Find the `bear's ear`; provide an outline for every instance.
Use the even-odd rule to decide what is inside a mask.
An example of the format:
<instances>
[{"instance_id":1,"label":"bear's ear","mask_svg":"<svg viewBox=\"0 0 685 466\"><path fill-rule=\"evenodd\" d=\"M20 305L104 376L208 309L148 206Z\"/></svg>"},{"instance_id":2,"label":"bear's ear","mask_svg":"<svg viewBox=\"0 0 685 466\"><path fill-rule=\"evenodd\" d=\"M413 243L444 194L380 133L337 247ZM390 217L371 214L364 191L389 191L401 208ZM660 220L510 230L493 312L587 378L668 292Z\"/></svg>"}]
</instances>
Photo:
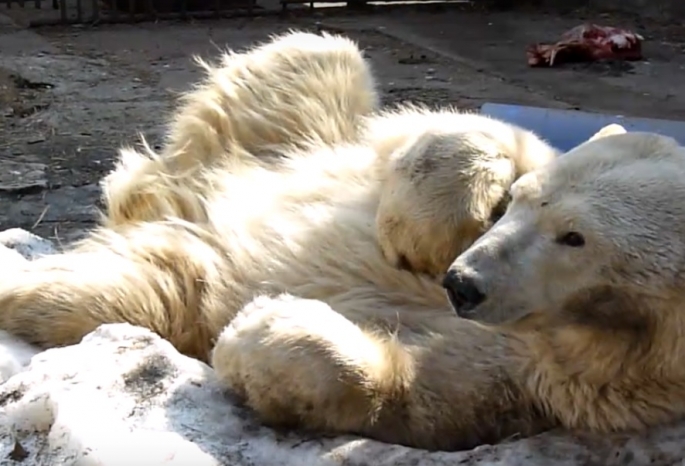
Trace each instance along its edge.
<instances>
[{"instance_id":1,"label":"bear's ear","mask_svg":"<svg viewBox=\"0 0 685 466\"><path fill-rule=\"evenodd\" d=\"M592 141L613 135L623 134L627 132L621 125L615 124L611 124L606 126L601 129L591 137L588 141Z\"/></svg>"},{"instance_id":2,"label":"bear's ear","mask_svg":"<svg viewBox=\"0 0 685 466\"><path fill-rule=\"evenodd\" d=\"M561 308L562 321L566 323L595 328L599 330L605 330L628 331L641 333L648 330L650 321L647 304L637 296L622 289L611 286L599 286L578 292L566 301Z\"/></svg>"}]
</instances>

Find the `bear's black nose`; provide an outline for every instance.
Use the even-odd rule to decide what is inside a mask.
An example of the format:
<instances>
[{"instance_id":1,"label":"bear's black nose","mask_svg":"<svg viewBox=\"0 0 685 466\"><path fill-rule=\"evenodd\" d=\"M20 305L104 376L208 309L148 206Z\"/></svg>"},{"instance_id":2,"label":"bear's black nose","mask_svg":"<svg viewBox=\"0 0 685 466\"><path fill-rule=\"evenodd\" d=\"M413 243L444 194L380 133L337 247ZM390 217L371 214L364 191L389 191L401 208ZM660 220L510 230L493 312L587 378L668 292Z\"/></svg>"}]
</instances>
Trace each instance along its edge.
<instances>
[{"instance_id":1,"label":"bear's black nose","mask_svg":"<svg viewBox=\"0 0 685 466\"><path fill-rule=\"evenodd\" d=\"M468 318L472 315L472 311L485 300L486 295L480 291L473 278L454 269L450 269L446 274L443 280L442 285L446 290L451 304L458 315L464 318Z\"/></svg>"}]
</instances>

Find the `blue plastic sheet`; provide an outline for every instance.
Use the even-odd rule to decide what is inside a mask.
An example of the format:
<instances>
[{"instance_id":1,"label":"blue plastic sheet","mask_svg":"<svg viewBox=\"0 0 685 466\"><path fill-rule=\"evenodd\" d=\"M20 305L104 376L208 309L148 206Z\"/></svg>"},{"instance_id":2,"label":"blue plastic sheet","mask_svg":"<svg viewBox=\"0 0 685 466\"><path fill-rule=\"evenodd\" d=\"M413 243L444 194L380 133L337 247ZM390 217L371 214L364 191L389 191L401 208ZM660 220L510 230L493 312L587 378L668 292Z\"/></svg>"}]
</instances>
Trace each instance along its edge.
<instances>
[{"instance_id":1,"label":"blue plastic sheet","mask_svg":"<svg viewBox=\"0 0 685 466\"><path fill-rule=\"evenodd\" d=\"M486 103L481 108L481 113L503 121L508 122L533 131L555 147L563 151L567 151L584 142L606 125L614 123L619 124L629 131L640 131L656 133L672 137L685 146L685 121L678 121L628 117L576 111L490 103Z\"/></svg>"}]
</instances>

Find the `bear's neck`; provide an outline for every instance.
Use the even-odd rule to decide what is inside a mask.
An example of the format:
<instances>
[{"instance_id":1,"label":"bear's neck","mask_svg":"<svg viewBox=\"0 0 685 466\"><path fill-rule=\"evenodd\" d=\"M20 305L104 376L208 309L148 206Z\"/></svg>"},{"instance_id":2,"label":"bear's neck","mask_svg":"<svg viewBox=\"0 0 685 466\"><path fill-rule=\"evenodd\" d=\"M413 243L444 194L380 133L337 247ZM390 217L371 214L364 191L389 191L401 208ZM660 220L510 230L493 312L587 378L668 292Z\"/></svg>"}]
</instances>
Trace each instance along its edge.
<instances>
[{"instance_id":1,"label":"bear's neck","mask_svg":"<svg viewBox=\"0 0 685 466\"><path fill-rule=\"evenodd\" d=\"M600 432L641 429L658 424L670 422L685 415L685 371L680 356L685 357L685 340L681 335L685 330L685 322L667 322L659 317L644 321L644 327L629 326L603 327L557 315L538 314L509 327L504 331L512 337L514 348L522 357L515 376L543 412L561 422L565 427L587 429ZM649 316L660 316L660 309L649 309Z\"/></svg>"}]
</instances>

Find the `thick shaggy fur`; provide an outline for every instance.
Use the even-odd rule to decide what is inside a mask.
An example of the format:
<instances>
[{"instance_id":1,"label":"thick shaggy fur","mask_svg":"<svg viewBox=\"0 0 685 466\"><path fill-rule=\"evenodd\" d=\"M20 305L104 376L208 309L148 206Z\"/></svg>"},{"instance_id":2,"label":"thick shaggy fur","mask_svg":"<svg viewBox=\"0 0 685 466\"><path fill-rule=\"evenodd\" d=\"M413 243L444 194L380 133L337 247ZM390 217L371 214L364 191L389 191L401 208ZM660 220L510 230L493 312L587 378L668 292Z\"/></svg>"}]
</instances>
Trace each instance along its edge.
<instances>
[{"instance_id":1,"label":"thick shaggy fur","mask_svg":"<svg viewBox=\"0 0 685 466\"><path fill-rule=\"evenodd\" d=\"M359 138L362 119L378 109L378 97L370 68L356 44L345 37L291 32L241 53L226 52L218 66L200 61L206 73L204 81L192 91L182 96L182 104L170 125L166 145L160 156L148 149L143 153L130 149L121 149L119 167L104 180L103 187L108 214L104 221L109 225L137 221L160 220L171 214L195 222L207 220L203 205L187 192L188 187L197 195L212 189L204 175L223 162L228 155L247 164L268 164L270 159L292 149L304 149L313 144L328 145L356 142Z\"/></svg>"},{"instance_id":2,"label":"thick shaggy fur","mask_svg":"<svg viewBox=\"0 0 685 466\"><path fill-rule=\"evenodd\" d=\"M528 133L503 127L481 136L483 128L474 122L473 134L441 127L441 116L433 123L406 138L399 123L398 150L385 150L364 132L374 133L373 123L364 123L358 140L342 144L285 142L273 162L263 163L237 137L230 151L203 153L202 132L192 133L204 186L172 170L175 192L162 176L152 176L148 201L129 217L115 217L67 253L38 259L0 281L0 328L42 347L73 344L102 323L129 322L155 330L184 353L211 362L222 381L240 394L265 423L341 433L356 433L386 441L432 449L462 449L516 434L527 435L556 424L600 430L640 427L671 419L680 413L681 378L668 355L679 351L673 336L682 327L675 312L664 308L670 326L625 327L649 337L650 346L623 344L616 327L585 326L589 308L604 313L602 294L587 295L601 301L581 300L593 281L578 289L574 300L530 301L529 309L550 311L491 328L455 316L437 279L402 269L386 258L378 240L377 219L384 196L402 195L417 225L453 218L453 236L472 231L473 237L445 243L425 252L464 248L489 226L515 176L535 167L535 157L525 158L519 150L540 145L529 141ZM548 189L590 197L605 218L627 221L626 232L665 209L635 202L626 208L597 196L606 188L614 200L626 193L635 198L632 183L602 184L615 168L618 179L633 181L632 170L661 175L661 159L676 160L677 146L650 136L621 135L596 139L566 157L579 163L553 161ZM644 249L616 250L612 282L635 288L622 273L651 273L650 285L660 290L676 282L676 266L657 253L670 244L681 246L684 231L675 231L664 217ZM510 260L539 272L541 282L563 287L563 281L584 273L583 262L594 261L605 268L598 250L588 249L585 255L562 257L560 263ZM617 223L590 222L579 203L572 219L594 228L603 239L616 233ZM477 242L474 246L492 272L518 252L501 255ZM446 258L411 256L402 244L392 246L429 271ZM386 190L390 176L398 176L400 185L418 178L424 190ZM662 355L664 373L641 364L664 348L672 350ZM487 302L508 303L510 290L493 288ZM669 196L650 198L672 207L680 191L668 188ZM640 300L625 303L626 316L641 316ZM664 171L675 181L684 169L669 161ZM121 165L119 175L135 185L137 173ZM409 111L378 116L382 118L411 121ZM188 216L181 203L198 206L201 217ZM130 193L110 185L109 195L126 199ZM449 149L450 141L470 142L467 150ZM531 231L535 217L525 217L520 231ZM618 358L643 347L642 359ZM567 224L562 216L543 225ZM461 227L461 222L480 223L471 230ZM656 240L673 231L668 244ZM169 192L183 203L167 202ZM512 280L526 273L514 268ZM455 117L454 124L476 120ZM436 215L436 203L448 211ZM528 176L530 183L547 175ZM650 184L655 195L661 184Z\"/></svg>"},{"instance_id":3,"label":"thick shaggy fur","mask_svg":"<svg viewBox=\"0 0 685 466\"><path fill-rule=\"evenodd\" d=\"M506 215L450 267L450 272L476 285L486 298L479 306L459 313L471 319L505 327L515 320L526 332L501 331L515 339L515 353L523 357L513 376L543 412L569 427L602 431L625 429L635 430L676 420L685 415L685 347L682 336L685 329L685 316L682 311L685 300L685 150L674 139L653 134L629 133L613 128L607 136L590 141L551 163L546 169L524 175L511 188L512 201Z\"/></svg>"},{"instance_id":4,"label":"thick shaggy fur","mask_svg":"<svg viewBox=\"0 0 685 466\"><path fill-rule=\"evenodd\" d=\"M432 111L412 106L405 106L393 111L381 112L368 119L365 142L373 148L384 165L380 202L376 215L376 226L379 243L386 258L399 267L436 276L443 274L452 261L503 215L508 203L508 188L520 176L553 160L557 155L556 151L530 131L477 114L461 113L453 109Z\"/></svg>"},{"instance_id":5,"label":"thick shaggy fur","mask_svg":"<svg viewBox=\"0 0 685 466\"><path fill-rule=\"evenodd\" d=\"M216 194L215 175L239 166L281 170L284 157L320 152L318 148L362 144L374 150L377 160L368 163L368 180L383 186L375 221L378 241L387 260L398 267L437 276L502 214L508 201L506 190L517 177L552 160L558 153L532 132L476 114L461 113L453 109L431 110L411 105L376 113L378 98L370 69L357 45L343 37L292 32L242 53L228 53L218 68L204 63L208 77L193 91L183 97L184 103L170 125L168 143L161 154L122 149L118 168L103 181L107 212L103 224L110 226L175 217L197 223L208 221L207 198Z\"/></svg>"}]
</instances>

